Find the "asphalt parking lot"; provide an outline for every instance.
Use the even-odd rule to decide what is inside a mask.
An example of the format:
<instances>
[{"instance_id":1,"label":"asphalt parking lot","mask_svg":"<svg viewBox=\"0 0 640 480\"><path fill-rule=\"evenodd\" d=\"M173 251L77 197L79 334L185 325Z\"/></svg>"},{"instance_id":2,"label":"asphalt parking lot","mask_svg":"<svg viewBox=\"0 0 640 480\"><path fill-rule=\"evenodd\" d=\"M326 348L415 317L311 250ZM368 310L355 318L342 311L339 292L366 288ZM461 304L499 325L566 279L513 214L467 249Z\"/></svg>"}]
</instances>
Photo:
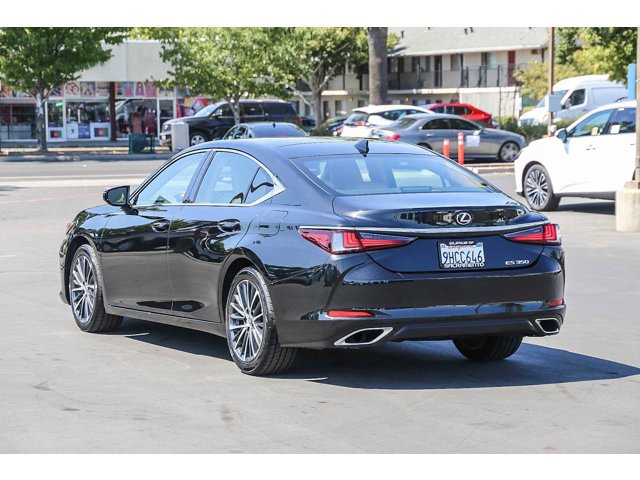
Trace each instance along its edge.
<instances>
[{"instance_id":1,"label":"asphalt parking lot","mask_svg":"<svg viewBox=\"0 0 640 480\"><path fill-rule=\"evenodd\" d=\"M242 375L232 362L224 339L203 333L127 319L119 332L103 335L83 334L75 325L68 307L59 300L58 250L66 225L80 209L100 203L103 187L139 182L161 161L132 162L0 163L0 452L132 452L261 452L528 453L640 453L640 444L640 234L615 233L614 203L583 200L564 201L549 217L561 225L567 257L567 290L568 317L560 336L528 340L512 359L494 364L475 364L461 357L449 342L408 342L359 351L305 351L292 372L278 377L256 378ZM489 174L486 178L512 194L512 174Z\"/></svg>"}]
</instances>

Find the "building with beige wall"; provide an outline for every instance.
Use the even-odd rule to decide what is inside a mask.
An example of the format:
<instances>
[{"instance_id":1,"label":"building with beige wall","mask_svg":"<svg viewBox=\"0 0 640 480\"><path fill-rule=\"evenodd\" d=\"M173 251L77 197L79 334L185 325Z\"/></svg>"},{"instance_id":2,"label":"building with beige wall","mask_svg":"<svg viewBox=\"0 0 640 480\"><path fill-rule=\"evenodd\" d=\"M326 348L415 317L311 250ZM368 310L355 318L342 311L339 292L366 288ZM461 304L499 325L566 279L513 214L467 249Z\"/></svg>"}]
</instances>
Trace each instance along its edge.
<instances>
[{"instance_id":1,"label":"building with beige wall","mask_svg":"<svg viewBox=\"0 0 640 480\"><path fill-rule=\"evenodd\" d=\"M388 96L391 103L422 105L430 103L463 102L472 104L497 116L518 116L521 108L520 90L513 77L515 71L527 68L530 61L544 61L548 42L548 29L535 27L407 27L389 28L399 39L399 43L389 57L388 70L389 81ZM323 115L327 117L346 114L354 108L368 104L368 77L366 73L359 75L347 67L344 72L331 80L328 88L323 95ZM310 114L309 108L299 101L302 113Z\"/></svg>"}]
</instances>

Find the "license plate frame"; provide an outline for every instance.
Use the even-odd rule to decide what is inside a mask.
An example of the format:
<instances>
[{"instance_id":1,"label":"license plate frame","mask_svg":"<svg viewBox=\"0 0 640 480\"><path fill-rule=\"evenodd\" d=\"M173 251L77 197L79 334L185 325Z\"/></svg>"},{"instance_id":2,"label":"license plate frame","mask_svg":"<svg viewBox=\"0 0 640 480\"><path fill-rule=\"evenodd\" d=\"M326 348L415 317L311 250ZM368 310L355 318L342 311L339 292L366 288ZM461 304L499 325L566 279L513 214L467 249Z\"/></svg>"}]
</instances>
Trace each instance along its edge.
<instances>
[{"instance_id":1,"label":"license plate frame","mask_svg":"<svg viewBox=\"0 0 640 480\"><path fill-rule=\"evenodd\" d=\"M467 270L484 268L486 264L486 255L484 249L484 242L473 240L444 240L438 242L438 256L440 267L446 270Z\"/></svg>"}]
</instances>

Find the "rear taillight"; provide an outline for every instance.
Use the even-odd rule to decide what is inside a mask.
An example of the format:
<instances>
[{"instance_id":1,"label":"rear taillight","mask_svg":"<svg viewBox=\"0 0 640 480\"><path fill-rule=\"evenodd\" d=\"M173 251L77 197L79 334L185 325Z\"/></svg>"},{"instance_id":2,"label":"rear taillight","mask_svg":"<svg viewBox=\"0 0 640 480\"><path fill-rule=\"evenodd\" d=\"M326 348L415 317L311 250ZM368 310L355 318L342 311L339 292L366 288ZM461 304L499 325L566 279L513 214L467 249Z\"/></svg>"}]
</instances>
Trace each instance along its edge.
<instances>
[{"instance_id":1,"label":"rear taillight","mask_svg":"<svg viewBox=\"0 0 640 480\"><path fill-rule=\"evenodd\" d=\"M402 246L411 243L416 238L387 235L341 230L300 229L299 231L302 237L330 253L334 254L353 253L371 250L389 248Z\"/></svg>"},{"instance_id":2,"label":"rear taillight","mask_svg":"<svg viewBox=\"0 0 640 480\"><path fill-rule=\"evenodd\" d=\"M385 136L386 140L396 141L397 140L401 137L396 133L392 133L394 134L389 134Z\"/></svg>"},{"instance_id":3,"label":"rear taillight","mask_svg":"<svg viewBox=\"0 0 640 480\"><path fill-rule=\"evenodd\" d=\"M528 243L551 245L561 245L561 236L559 226L556 224L547 224L540 227L517 232L505 235L505 238L515 242Z\"/></svg>"},{"instance_id":4,"label":"rear taillight","mask_svg":"<svg viewBox=\"0 0 640 480\"><path fill-rule=\"evenodd\" d=\"M296 124L301 126L303 123L303 121L301 117L300 116L296 116L295 122Z\"/></svg>"},{"instance_id":5,"label":"rear taillight","mask_svg":"<svg viewBox=\"0 0 640 480\"><path fill-rule=\"evenodd\" d=\"M369 124L365 121L358 121L353 125L358 126L368 126Z\"/></svg>"}]
</instances>

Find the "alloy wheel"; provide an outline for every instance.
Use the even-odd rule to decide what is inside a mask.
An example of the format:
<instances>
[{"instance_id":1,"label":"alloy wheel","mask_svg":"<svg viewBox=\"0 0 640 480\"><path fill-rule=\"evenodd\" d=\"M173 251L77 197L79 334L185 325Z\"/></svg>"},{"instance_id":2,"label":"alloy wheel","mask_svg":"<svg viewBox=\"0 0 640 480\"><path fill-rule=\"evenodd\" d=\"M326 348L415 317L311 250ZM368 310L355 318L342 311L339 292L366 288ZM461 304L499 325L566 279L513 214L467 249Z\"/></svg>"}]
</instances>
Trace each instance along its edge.
<instances>
[{"instance_id":1,"label":"alloy wheel","mask_svg":"<svg viewBox=\"0 0 640 480\"><path fill-rule=\"evenodd\" d=\"M549 187L546 175L540 169L533 169L526 175L525 186L525 195L530 204L537 208L544 207L548 200L549 196Z\"/></svg>"},{"instance_id":2,"label":"alloy wheel","mask_svg":"<svg viewBox=\"0 0 640 480\"><path fill-rule=\"evenodd\" d=\"M205 138L201 135L199 134L195 134L191 136L191 140L190 142L191 146L197 145L205 142Z\"/></svg>"},{"instance_id":3,"label":"alloy wheel","mask_svg":"<svg viewBox=\"0 0 640 480\"><path fill-rule=\"evenodd\" d=\"M85 324L89 322L92 316L95 307L97 286L96 276L94 267L86 256L80 255L73 266L70 284L70 296L74 313L76 317L81 324Z\"/></svg>"},{"instance_id":4,"label":"alloy wheel","mask_svg":"<svg viewBox=\"0 0 640 480\"><path fill-rule=\"evenodd\" d=\"M231 345L238 358L244 362L252 362L259 354L265 332L265 318L262 295L257 286L248 280L243 280L235 286L229 306L228 317Z\"/></svg>"},{"instance_id":5,"label":"alloy wheel","mask_svg":"<svg viewBox=\"0 0 640 480\"><path fill-rule=\"evenodd\" d=\"M520 149L516 144L512 143L507 143L501 147L501 160L505 162L513 162L517 157L519 153Z\"/></svg>"}]
</instances>

